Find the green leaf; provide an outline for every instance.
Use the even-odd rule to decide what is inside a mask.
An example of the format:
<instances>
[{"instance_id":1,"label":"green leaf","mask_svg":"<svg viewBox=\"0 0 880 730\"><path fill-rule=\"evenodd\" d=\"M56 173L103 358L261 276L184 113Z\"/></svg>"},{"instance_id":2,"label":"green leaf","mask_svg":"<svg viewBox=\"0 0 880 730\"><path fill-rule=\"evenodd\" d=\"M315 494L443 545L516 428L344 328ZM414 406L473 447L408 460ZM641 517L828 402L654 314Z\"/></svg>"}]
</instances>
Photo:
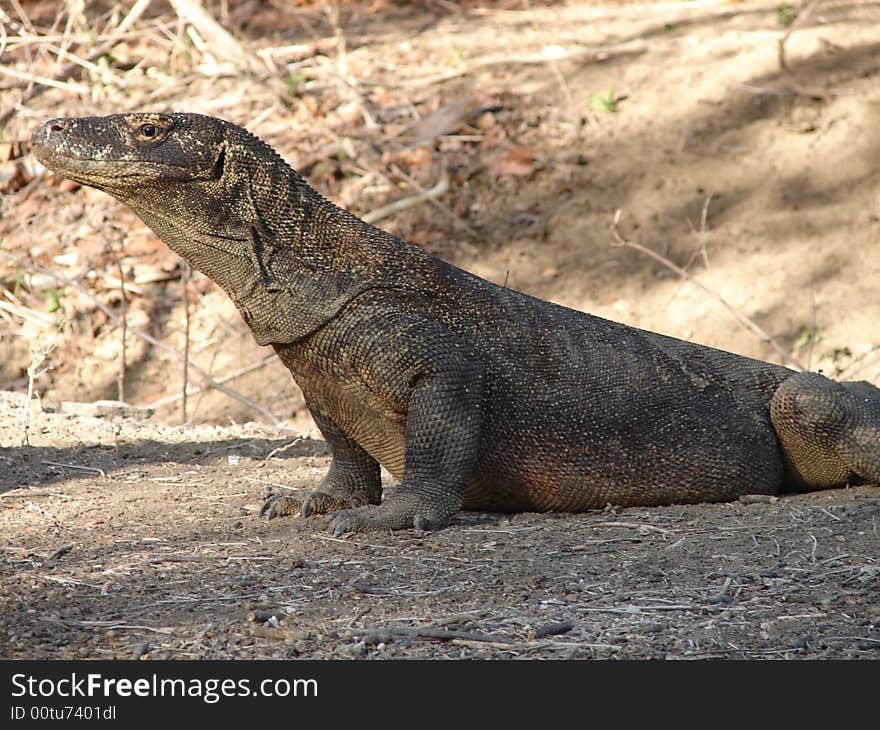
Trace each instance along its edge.
<instances>
[{"instance_id":1,"label":"green leaf","mask_svg":"<svg viewBox=\"0 0 880 730\"><path fill-rule=\"evenodd\" d=\"M601 94L591 93L589 100L589 108L593 111L597 112L612 113L618 111L617 102L615 97L613 88L609 88Z\"/></svg>"},{"instance_id":2,"label":"green leaf","mask_svg":"<svg viewBox=\"0 0 880 730\"><path fill-rule=\"evenodd\" d=\"M811 344L816 344L822 341L824 338L821 334L812 332L808 330L803 330L793 344L793 351L795 354Z\"/></svg>"},{"instance_id":3,"label":"green leaf","mask_svg":"<svg viewBox=\"0 0 880 730\"><path fill-rule=\"evenodd\" d=\"M297 94L301 86L307 81L307 77L299 71L290 71L285 79L285 82L289 90L293 94Z\"/></svg>"},{"instance_id":4,"label":"green leaf","mask_svg":"<svg viewBox=\"0 0 880 730\"><path fill-rule=\"evenodd\" d=\"M47 304L47 312L52 313L58 311L62 308L61 299L63 296L63 291L57 288L53 288L43 293L43 296Z\"/></svg>"},{"instance_id":5,"label":"green leaf","mask_svg":"<svg viewBox=\"0 0 880 730\"><path fill-rule=\"evenodd\" d=\"M779 5L776 9L777 24L782 28L788 28L796 19L799 13L799 9L790 5Z\"/></svg>"}]
</instances>

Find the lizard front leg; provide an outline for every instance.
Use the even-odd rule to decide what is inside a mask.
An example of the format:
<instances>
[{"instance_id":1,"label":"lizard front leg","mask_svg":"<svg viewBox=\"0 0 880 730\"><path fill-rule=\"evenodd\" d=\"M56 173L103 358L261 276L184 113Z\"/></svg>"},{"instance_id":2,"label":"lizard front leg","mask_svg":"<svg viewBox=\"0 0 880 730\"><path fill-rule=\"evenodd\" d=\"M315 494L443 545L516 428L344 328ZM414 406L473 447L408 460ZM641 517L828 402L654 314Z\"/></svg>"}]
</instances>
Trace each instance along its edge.
<instances>
[{"instance_id":1,"label":"lizard front leg","mask_svg":"<svg viewBox=\"0 0 880 730\"><path fill-rule=\"evenodd\" d=\"M330 468L321 485L302 502L286 495L271 495L261 508L261 514L269 518L298 514L305 517L366 505L379 505L381 498L381 477L379 463L354 441L347 437L334 421L315 404L307 401L309 411L331 450L332 458Z\"/></svg>"},{"instance_id":2,"label":"lizard front leg","mask_svg":"<svg viewBox=\"0 0 880 730\"><path fill-rule=\"evenodd\" d=\"M482 384L482 371L475 363L451 354L445 362L417 378L407 405L404 453L404 471L401 484L378 506L365 506L335 512L330 518L329 529L335 535L363 531L410 528L425 529L442 526L461 508L465 490L472 477L479 457Z\"/></svg>"}]
</instances>

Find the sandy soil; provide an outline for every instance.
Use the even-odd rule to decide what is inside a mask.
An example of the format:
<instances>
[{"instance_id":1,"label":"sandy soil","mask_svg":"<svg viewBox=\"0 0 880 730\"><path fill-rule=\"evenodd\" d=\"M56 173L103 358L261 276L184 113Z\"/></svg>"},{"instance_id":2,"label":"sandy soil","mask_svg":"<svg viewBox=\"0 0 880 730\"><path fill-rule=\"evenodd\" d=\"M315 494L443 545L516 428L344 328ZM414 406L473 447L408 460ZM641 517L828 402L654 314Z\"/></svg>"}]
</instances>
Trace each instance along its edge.
<instances>
[{"instance_id":1,"label":"sandy soil","mask_svg":"<svg viewBox=\"0 0 880 730\"><path fill-rule=\"evenodd\" d=\"M585 515L507 515L464 513L447 529L331 539L314 521L260 520L259 507L267 492L314 487L328 465L328 455L286 371L253 342L228 301L199 275L188 284L191 361L262 408L209 389L189 395L186 425L180 425L181 364L130 331L136 327L180 351L184 346L183 286L178 261L129 213L107 197L46 176L17 144L0 146L0 294L0 389L0 435L0 658L240 658L291 657L876 658L880 643L878 532L880 491L870 486L735 504L615 510ZM4 139L24 140L37 123L52 116L144 108L185 109L227 116L267 138L325 194L363 215L447 178L450 191L379 224L486 278L587 312L764 359L823 370L831 376L880 382L879 298L880 4L827 2L793 32L786 46L796 83L779 69L776 46L783 34L778 3L670 3L647 6L587 3L438 3L419 11L389 3L344 3L337 22L307 2L295 15L263 2L230 3L228 23L248 52L268 54L293 95L285 98L270 78L222 68L197 46L184 48L167 7L157 2L102 69L84 71L23 105L3 129ZM123 416L52 404L117 397L121 331L104 310L122 317L119 270L127 282L125 401L156 411ZM621 208L619 233L689 270L690 282L636 249L616 246L610 223ZM13 42L3 61L51 77L42 55ZM33 28L48 35L59 3L29 4ZM39 366L24 440L24 395L34 352L47 354ZM23 89L0 89L0 111L17 102ZM718 296L767 334L742 327Z\"/></svg>"},{"instance_id":2,"label":"sandy soil","mask_svg":"<svg viewBox=\"0 0 880 730\"><path fill-rule=\"evenodd\" d=\"M0 495L0 647L5 658L316 658L387 657L604 658L801 657L876 658L880 646L877 549L880 494L875 486L791 496L771 502L614 510L586 515L462 513L451 526L433 533L378 533L337 540L322 532L317 521L261 520L257 514L266 493L312 487L329 463L323 442L298 439L253 425L179 427L33 411L31 447L1 450L4 494ZM4 401L11 421L21 423L21 398Z\"/></svg>"}]
</instances>

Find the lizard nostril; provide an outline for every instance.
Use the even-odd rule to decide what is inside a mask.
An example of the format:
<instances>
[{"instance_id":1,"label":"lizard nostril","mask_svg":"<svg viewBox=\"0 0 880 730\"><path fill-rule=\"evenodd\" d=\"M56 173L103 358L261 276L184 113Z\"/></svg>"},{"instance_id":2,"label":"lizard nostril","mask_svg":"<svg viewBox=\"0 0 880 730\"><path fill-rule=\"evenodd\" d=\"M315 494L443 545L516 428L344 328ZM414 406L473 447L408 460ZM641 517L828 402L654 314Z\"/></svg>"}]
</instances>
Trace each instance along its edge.
<instances>
[{"instance_id":1,"label":"lizard nostril","mask_svg":"<svg viewBox=\"0 0 880 730\"><path fill-rule=\"evenodd\" d=\"M49 130L52 132L61 132L65 130L67 126L66 122L62 120L57 120L52 122L49 126Z\"/></svg>"}]
</instances>

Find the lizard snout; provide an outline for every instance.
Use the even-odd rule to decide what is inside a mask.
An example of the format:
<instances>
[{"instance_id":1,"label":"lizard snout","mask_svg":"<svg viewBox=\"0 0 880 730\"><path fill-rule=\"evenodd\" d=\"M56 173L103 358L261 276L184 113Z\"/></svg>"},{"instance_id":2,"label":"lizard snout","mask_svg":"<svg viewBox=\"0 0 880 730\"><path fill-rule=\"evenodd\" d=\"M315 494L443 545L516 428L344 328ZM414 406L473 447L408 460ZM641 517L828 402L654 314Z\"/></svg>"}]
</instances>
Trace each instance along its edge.
<instances>
[{"instance_id":1,"label":"lizard snout","mask_svg":"<svg viewBox=\"0 0 880 730\"><path fill-rule=\"evenodd\" d=\"M58 118L47 121L35 130L32 136L32 144L39 146L50 146L55 140L57 143L57 136L67 131L70 127L70 120L63 118Z\"/></svg>"}]
</instances>

